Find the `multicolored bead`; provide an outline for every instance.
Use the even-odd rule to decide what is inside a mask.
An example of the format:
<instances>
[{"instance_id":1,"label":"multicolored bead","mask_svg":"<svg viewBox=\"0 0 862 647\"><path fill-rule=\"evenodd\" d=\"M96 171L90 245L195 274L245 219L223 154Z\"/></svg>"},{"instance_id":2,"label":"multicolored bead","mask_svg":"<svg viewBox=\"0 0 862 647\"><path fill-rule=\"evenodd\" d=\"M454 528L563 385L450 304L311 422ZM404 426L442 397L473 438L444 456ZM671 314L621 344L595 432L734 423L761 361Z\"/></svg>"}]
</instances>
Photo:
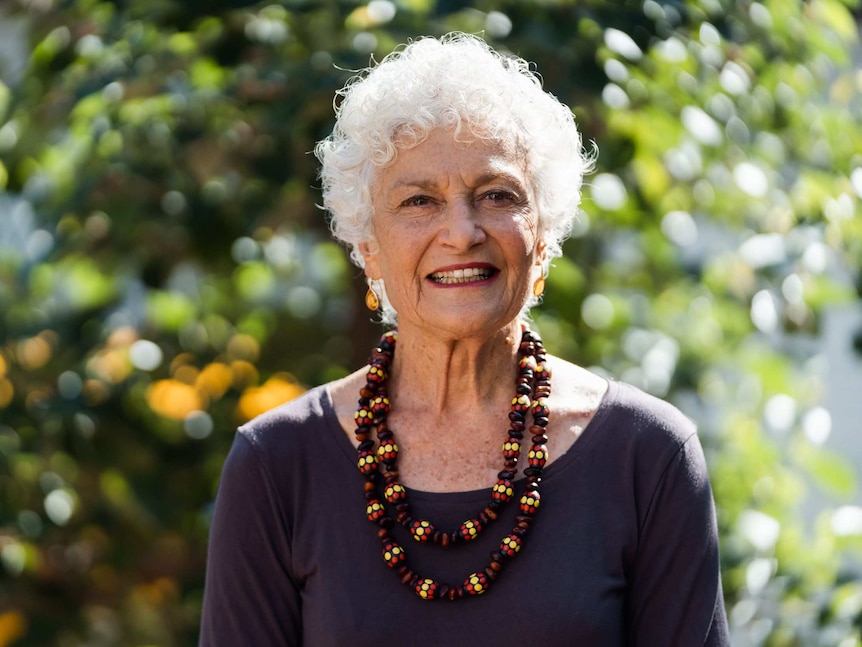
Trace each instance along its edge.
<instances>
[{"instance_id":1,"label":"multicolored bead","mask_svg":"<svg viewBox=\"0 0 862 647\"><path fill-rule=\"evenodd\" d=\"M524 415L530 410L531 402L529 396L525 395L519 395L512 399L512 403L511 410L512 412Z\"/></svg>"},{"instance_id":2,"label":"multicolored bead","mask_svg":"<svg viewBox=\"0 0 862 647\"><path fill-rule=\"evenodd\" d=\"M439 586L437 582L429 578L419 579L414 586L415 593L424 599L434 599L436 595Z\"/></svg>"},{"instance_id":3,"label":"multicolored bead","mask_svg":"<svg viewBox=\"0 0 862 647\"><path fill-rule=\"evenodd\" d=\"M501 540L500 548L500 552L508 557L512 557L521 549L522 540L520 537L514 534L510 534Z\"/></svg>"},{"instance_id":4,"label":"multicolored bead","mask_svg":"<svg viewBox=\"0 0 862 647\"><path fill-rule=\"evenodd\" d=\"M536 381L549 381L551 377L551 371L549 367L543 362L538 364L536 369L534 375Z\"/></svg>"},{"instance_id":5,"label":"multicolored bead","mask_svg":"<svg viewBox=\"0 0 862 647\"><path fill-rule=\"evenodd\" d=\"M486 592L489 584L489 580L486 574L481 572L477 572L469 575L462 585L465 592L471 595L480 595Z\"/></svg>"},{"instance_id":6,"label":"multicolored bead","mask_svg":"<svg viewBox=\"0 0 862 647\"><path fill-rule=\"evenodd\" d=\"M492 499L497 501L508 502L512 497L514 493L514 489L512 481L507 479L499 479L492 489Z\"/></svg>"},{"instance_id":7,"label":"multicolored bead","mask_svg":"<svg viewBox=\"0 0 862 647\"><path fill-rule=\"evenodd\" d=\"M372 424L372 416L370 410L364 407L358 409L354 414L354 419L356 426L364 426Z\"/></svg>"},{"instance_id":8,"label":"multicolored bead","mask_svg":"<svg viewBox=\"0 0 862 647\"><path fill-rule=\"evenodd\" d=\"M387 375L384 369L379 364L374 364L369 368L366 379L368 383L378 385L383 383L387 380Z\"/></svg>"},{"instance_id":9,"label":"multicolored bead","mask_svg":"<svg viewBox=\"0 0 862 647\"><path fill-rule=\"evenodd\" d=\"M503 453L504 459L519 458L521 447L520 440L509 436L503 445Z\"/></svg>"},{"instance_id":10,"label":"multicolored bead","mask_svg":"<svg viewBox=\"0 0 862 647\"><path fill-rule=\"evenodd\" d=\"M366 512L369 520L376 523L387 514L383 505L380 501L375 499L369 502L366 508Z\"/></svg>"},{"instance_id":11,"label":"multicolored bead","mask_svg":"<svg viewBox=\"0 0 862 647\"><path fill-rule=\"evenodd\" d=\"M397 457L398 451L398 447L394 441L390 440L379 444L377 451L378 457L381 461L388 462L394 461Z\"/></svg>"},{"instance_id":12,"label":"multicolored bead","mask_svg":"<svg viewBox=\"0 0 862 647\"><path fill-rule=\"evenodd\" d=\"M390 568L394 568L402 564L406 559L406 554L403 548L395 542L390 540L384 543L383 548L383 556L386 563Z\"/></svg>"},{"instance_id":13,"label":"multicolored bead","mask_svg":"<svg viewBox=\"0 0 862 647\"><path fill-rule=\"evenodd\" d=\"M529 467L535 467L544 468L548 457L547 447L543 445L533 445L527 455L528 463Z\"/></svg>"},{"instance_id":14,"label":"multicolored bead","mask_svg":"<svg viewBox=\"0 0 862 647\"><path fill-rule=\"evenodd\" d=\"M541 498L538 491L533 491L524 494L520 500L520 509L522 513L530 515L534 514L539 507Z\"/></svg>"},{"instance_id":15,"label":"multicolored bead","mask_svg":"<svg viewBox=\"0 0 862 647\"><path fill-rule=\"evenodd\" d=\"M539 398L533 402L531 408L531 413L534 418L541 417L549 417L549 410L546 398Z\"/></svg>"},{"instance_id":16,"label":"multicolored bead","mask_svg":"<svg viewBox=\"0 0 862 647\"><path fill-rule=\"evenodd\" d=\"M410 531L414 539L419 542L426 542L430 540L436 530L431 523L425 520L414 520L410 526Z\"/></svg>"},{"instance_id":17,"label":"multicolored bead","mask_svg":"<svg viewBox=\"0 0 862 647\"><path fill-rule=\"evenodd\" d=\"M461 536L464 541L471 541L477 537L482 528L481 523L476 519L470 519L461 524L459 531Z\"/></svg>"},{"instance_id":18,"label":"multicolored bead","mask_svg":"<svg viewBox=\"0 0 862 647\"><path fill-rule=\"evenodd\" d=\"M360 452L357 464L360 472L365 475L368 475L378 470L378 462L375 450L366 450L361 452Z\"/></svg>"},{"instance_id":19,"label":"multicolored bead","mask_svg":"<svg viewBox=\"0 0 862 647\"><path fill-rule=\"evenodd\" d=\"M527 355L519 358L519 372L523 373L528 371L533 373L536 371L537 365L535 358L531 355Z\"/></svg>"},{"instance_id":20,"label":"multicolored bead","mask_svg":"<svg viewBox=\"0 0 862 647\"><path fill-rule=\"evenodd\" d=\"M406 491L403 486L397 483L394 483L385 488L384 495L387 501L392 505L396 505L405 501L406 499Z\"/></svg>"},{"instance_id":21,"label":"multicolored bead","mask_svg":"<svg viewBox=\"0 0 862 647\"><path fill-rule=\"evenodd\" d=\"M390 409L390 401L388 397L384 396L377 396L370 402L370 410L373 416L385 415L389 413Z\"/></svg>"}]
</instances>

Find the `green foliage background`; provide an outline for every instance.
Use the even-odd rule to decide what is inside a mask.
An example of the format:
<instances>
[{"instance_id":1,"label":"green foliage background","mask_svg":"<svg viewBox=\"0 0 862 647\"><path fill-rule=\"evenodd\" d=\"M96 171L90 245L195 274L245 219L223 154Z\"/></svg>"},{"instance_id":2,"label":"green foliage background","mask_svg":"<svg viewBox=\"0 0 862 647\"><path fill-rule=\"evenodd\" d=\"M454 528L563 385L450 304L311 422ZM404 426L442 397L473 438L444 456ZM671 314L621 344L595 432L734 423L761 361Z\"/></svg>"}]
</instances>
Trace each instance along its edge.
<instances>
[{"instance_id":1,"label":"green foliage background","mask_svg":"<svg viewBox=\"0 0 862 647\"><path fill-rule=\"evenodd\" d=\"M862 254L862 72L852 66L851 53L858 45L858 2L835 0L620 2L577 1L289 0L256 2L156 0L22 0L0 6L1 34L22 38L23 71L5 59L0 86L0 645L195 645L209 516L221 466L237 422L359 366L378 331L362 307L363 281L330 238L320 209L312 144L331 130L333 93L351 73L412 36L450 31L482 32L493 45L536 62L548 89L573 108L586 138L599 144L599 168L585 189L584 216L551 275L535 320L551 351L671 399L698 421L708 454L719 511L726 596L735 645L860 645L862 510L850 504L804 516L800 507L812 487L842 505L857 492L854 469L817 442L824 385L811 359L823 308L859 299Z\"/></svg>"}]
</instances>

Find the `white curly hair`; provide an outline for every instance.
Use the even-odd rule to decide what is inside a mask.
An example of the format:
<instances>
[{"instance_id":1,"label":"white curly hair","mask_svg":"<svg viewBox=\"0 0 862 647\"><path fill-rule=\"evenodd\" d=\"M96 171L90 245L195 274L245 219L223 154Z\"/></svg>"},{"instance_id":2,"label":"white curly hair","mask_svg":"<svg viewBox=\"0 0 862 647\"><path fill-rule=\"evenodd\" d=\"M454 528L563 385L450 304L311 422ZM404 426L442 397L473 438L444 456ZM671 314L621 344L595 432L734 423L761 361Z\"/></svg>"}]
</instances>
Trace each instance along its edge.
<instances>
[{"instance_id":1,"label":"white curly hair","mask_svg":"<svg viewBox=\"0 0 862 647\"><path fill-rule=\"evenodd\" d=\"M424 37L411 42L351 78L335 96L336 122L332 134L316 144L315 153L320 162L324 209L329 211L332 234L347 246L353 263L364 268L360 244L374 245L371 192L377 170L392 163L400 148L409 148L422 142L436 128L468 129L472 136L483 140L513 142L523 151L527 178L536 197L539 233L546 242L545 274L551 261L562 253L561 244L569 234L578 212L583 175L593 168L594 151L586 152L570 109L542 88L541 79L524 59L498 53L479 37L457 32L438 38ZM382 280L375 287L383 305L382 321L393 324L397 315L386 297ZM533 297L524 307L524 315L537 300Z\"/></svg>"}]
</instances>

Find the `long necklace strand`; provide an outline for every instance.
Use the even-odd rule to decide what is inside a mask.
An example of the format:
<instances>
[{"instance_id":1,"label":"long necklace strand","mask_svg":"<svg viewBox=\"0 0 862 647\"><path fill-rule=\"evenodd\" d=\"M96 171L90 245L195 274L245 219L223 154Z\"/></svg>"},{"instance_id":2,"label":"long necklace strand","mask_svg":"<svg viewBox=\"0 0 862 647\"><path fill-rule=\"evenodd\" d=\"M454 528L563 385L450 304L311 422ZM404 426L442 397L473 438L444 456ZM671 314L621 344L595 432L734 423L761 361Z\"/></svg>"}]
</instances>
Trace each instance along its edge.
<instances>
[{"instance_id":1,"label":"long necklace strand","mask_svg":"<svg viewBox=\"0 0 862 647\"><path fill-rule=\"evenodd\" d=\"M409 586L423 599L455 599L484 593L502 570L504 564L519 553L541 501L539 486L548 455L546 430L548 423L547 399L550 394L550 372L546 364L546 353L539 337L526 326L522 326L515 394L509 415L509 427L503 447L504 466L492 488L488 505L473 517L463 522L455 532L439 531L427 520L413 518L405 489L398 481L397 459L398 447L386 421L391 407L387 389L389 369L394 354L397 338L395 330L385 333L371 355L365 386L360 390L359 404L355 416L359 471L366 477L365 489L366 513L369 520L377 526L385 563L397 572L403 583ZM470 574L461 584L451 586L417 574L408 567L406 550L391 537L394 523L379 495L378 485L382 485L384 499L395 509L397 522L409 530L415 541L446 546L475 539L481 531L497 518L499 512L514 496L514 480L525 430L531 435L531 445L527 457L527 466L523 471L526 481L514 527L490 556L491 560L484 569ZM533 424L527 429L526 414L532 414ZM373 430L379 442L370 439Z\"/></svg>"}]
</instances>

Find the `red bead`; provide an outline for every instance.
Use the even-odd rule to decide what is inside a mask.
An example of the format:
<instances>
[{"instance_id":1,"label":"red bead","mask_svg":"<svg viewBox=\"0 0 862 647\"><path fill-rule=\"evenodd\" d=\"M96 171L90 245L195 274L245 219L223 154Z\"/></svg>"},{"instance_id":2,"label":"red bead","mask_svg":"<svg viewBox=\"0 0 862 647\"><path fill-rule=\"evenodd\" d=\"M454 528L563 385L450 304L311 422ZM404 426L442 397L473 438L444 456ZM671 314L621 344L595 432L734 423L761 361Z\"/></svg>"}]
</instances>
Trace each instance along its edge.
<instances>
[{"instance_id":1,"label":"red bead","mask_svg":"<svg viewBox=\"0 0 862 647\"><path fill-rule=\"evenodd\" d=\"M380 444L377 450L378 458L382 461L386 461L390 462L396 460L399 449L397 445L394 441L390 440Z\"/></svg>"},{"instance_id":2,"label":"red bead","mask_svg":"<svg viewBox=\"0 0 862 647\"><path fill-rule=\"evenodd\" d=\"M482 524L476 519L471 519L461 524L460 529L460 534L464 541L474 540L482 529Z\"/></svg>"},{"instance_id":3,"label":"red bead","mask_svg":"<svg viewBox=\"0 0 862 647\"><path fill-rule=\"evenodd\" d=\"M503 502L508 502L512 497L514 493L513 482L507 479L499 479L492 488L492 499Z\"/></svg>"},{"instance_id":4,"label":"red bead","mask_svg":"<svg viewBox=\"0 0 862 647\"><path fill-rule=\"evenodd\" d=\"M533 445L530 450L527 456L529 467L535 467L542 468L545 466L548 456L547 448L543 445Z\"/></svg>"},{"instance_id":5,"label":"red bead","mask_svg":"<svg viewBox=\"0 0 862 647\"><path fill-rule=\"evenodd\" d=\"M354 421L357 426L365 426L370 425L372 421L372 417L369 409L365 408L359 408L354 415Z\"/></svg>"},{"instance_id":6,"label":"red bead","mask_svg":"<svg viewBox=\"0 0 862 647\"><path fill-rule=\"evenodd\" d=\"M510 437L504 442L503 449L503 455L505 459L517 458L520 454L521 445L518 439Z\"/></svg>"},{"instance_id":7,"label":"red bead","mask_svg":"<svg viewBox=\"0 0 862 647\"><path fill-rule=\"evenodd\" d=\"M410 525L410 531L415 541L422 542L426 542L430 540L435 531L434 526L425 520L414 520Z\"/></svg>"},{"instance_id":8,"label":"red bead","mask_svg":"<svg viewBox=\"0 0 862 647\"><path fill-rule=\"evenodd\" d=\"M357 465L361 473L367 475L377 471L378 469L378 463L376 455L373 450L369 450L360 452Z\"/></svg>"},{"instance_id":9,"label":"red bead","mask_svg":"<svg viewBox=\"0 0 862 647\"><path fill-rule=\"evenodd\" d=\"M501 553L509 557L513 557L521 549L522 540L520 537L514 534L510 534L501 541L500 548Z\"/></svg>"},{"instance_id":10,"label":"red bead","mask_svg":"<svg viewBox=\"0 0 862 647\"><path fill-rule=\"evenodd\" d=\"M531 413L534 418L539 417L549 417L549 411L546 398L537 398L532 404L531 409Z\"/></svg>"},{"instance_id":11,"label":"red bead","mask_svg":"<svg viewBox=\"0 0 862 647\"><path fill-rule=\"evenodd\" d=\"M487 590L489 583L488 577L482 571L469 575L462 585L465 592L471 595L481 595Z\"/></svg>"},{"instance_id":12,"label":"red bead","mask_svg":"<svg viewBox=\"0 0 862 647\"><path fill-rule=\"evenodd\" d=\"M406 500L406 492L403 486L397 483L393 483L384 489L384 495L389 503L395 505Z\"/></svg>"},{"instance_id":13,"label":"red bead","mask_svg":"<svg viewBox=\"0 0 862 647\"><path fill-rule=\"evenodd\" d=\"M381 384L385 382L387 378L387 374L381 367L376 365L372 365L369 369L366 379L367 379L367 382L373 385L377 385Z\"/></svg>"},{"instance_id":14,"label":"red bead","mask_svg":"<svg viewBox=\"0 0 862 647\"><path fill-rule=\"evenodd\" d=\"M547 365L543 363L539 363L534 374L536 381L543 380L550 380L551 376L551 372Z\"/></svg>"},{"instance_id":15,"label":"red bead","mask_svg":"<svg viewBox=\"0 0 862 647\"><path fill-rule=\"evenodd\" d=\"M534 372L537 368L537 364L534 357L531 355L526 355L528 356L521 357L519 361L519 371L523 372L526 370Z\"/></svg>"},{"instance_id":16,"label":"red bead","mask_svg":"<svg viewBox=\"0 0 862 647\"><path fill-rule=\"evenodd\" d=\"M520 509L522 513L530 515L535 513L540 504L540 495L538 491L531 491L533 492L528 492L523 495L520 500Z\"/></svg>"},{"instance_id":17,"label":"red bead","mask_svg":"<svg viewBox=\"0 0 862 647\"><path fill-rule=\"evenodd\" d=\"M404 562L406 558L406 554L404 550L400 545L393 541L386 541L383 546L383 556L386 563L390 568L396 568Z\"/></svg>"},{"instance_id":18,"label":"red bead","mask_svg":"<svg viewBox=\"0 0 862 647\"><path fill-rule=\"evenodd\" d=\"M529 411L531 404L530 398L526 395L519 395L512 399L511 411L518 414L525 414Z\"/></svg>"},{"instance_id":19,"label":"red bead","mask_svg":"<svg viewBox=\"0 0 862 647\"><path fill-rule=\"evenodd\" d=\"M369 502L366 508L367 515L370 521L376 522L387 514L383 505L380 501L375 499Z\"/></svg>"},{"instance_id":20,"label":"red bead","mask_svg":"<svg viewBox=\"0 0 862 647\"><path fill-rule=\"evenodd\" d=\"M438 583L431 579L427 578L421 579L413 586L415 591L419 597L430 600L435 598L439 587Z\"/></svg>"},{"instance_id":21,"label":"red bead","mask_svg":"<svg viewBox=\"0 0 862 647\"><path fill-rule=\"evenodd\" d=\"M370 411L374 416L378 416L382 414L388 414L390 410L390 402L387 396L377 396L370 402Z\"/></svg>"}]
</instances>

